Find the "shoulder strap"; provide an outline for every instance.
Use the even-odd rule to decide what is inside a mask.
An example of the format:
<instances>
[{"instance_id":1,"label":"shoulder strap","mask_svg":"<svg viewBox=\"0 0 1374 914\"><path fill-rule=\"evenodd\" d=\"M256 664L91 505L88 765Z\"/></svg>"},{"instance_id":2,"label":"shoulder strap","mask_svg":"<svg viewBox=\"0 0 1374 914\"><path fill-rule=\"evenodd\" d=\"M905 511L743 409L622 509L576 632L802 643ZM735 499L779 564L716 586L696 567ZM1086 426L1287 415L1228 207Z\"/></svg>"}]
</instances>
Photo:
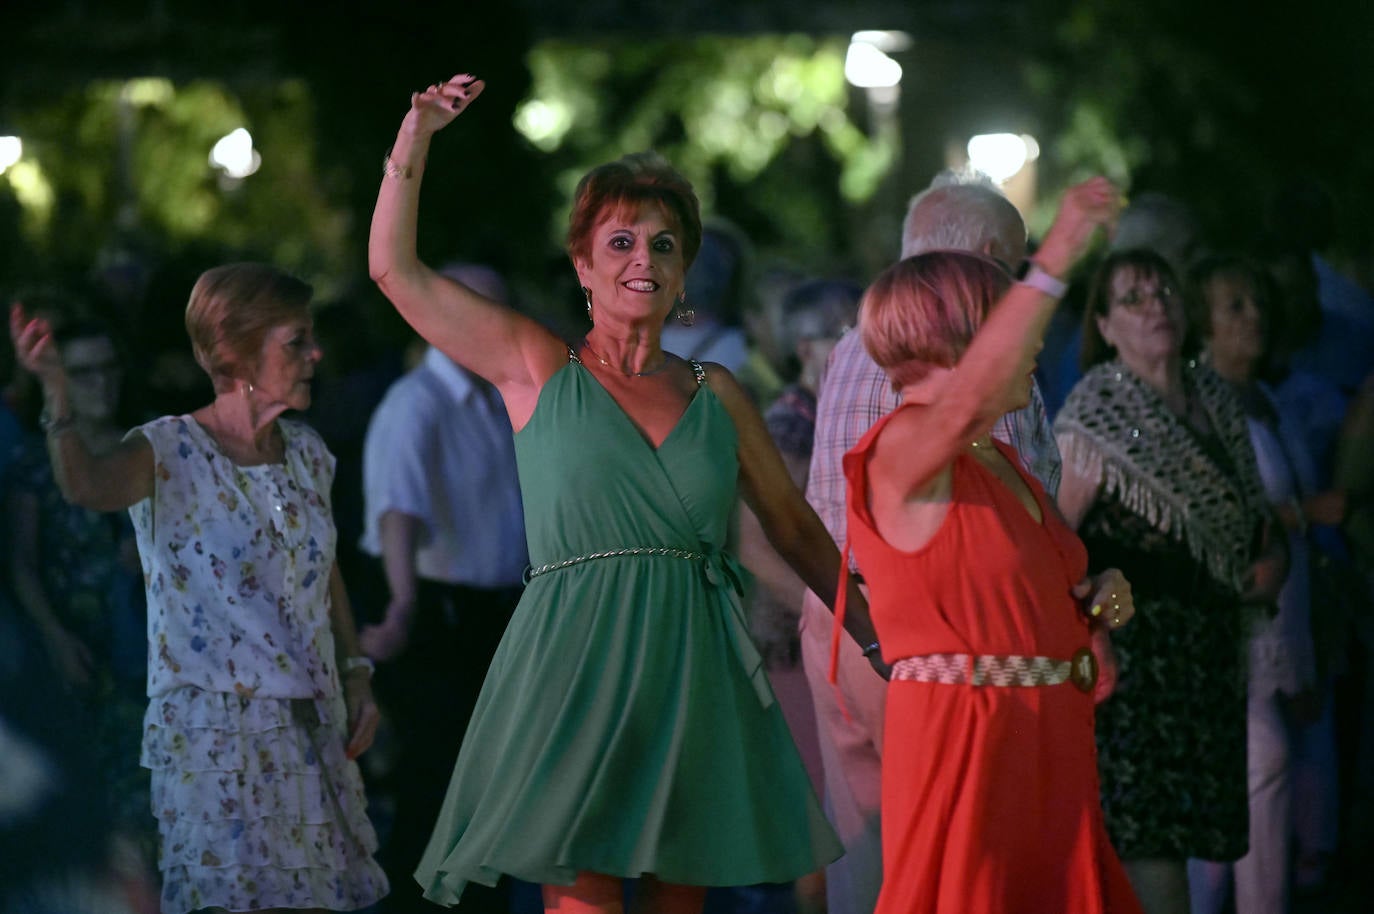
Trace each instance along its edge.
<instances>
[{"instance_id":1,"label":"shoulder strap","mask_svg":"<svg viewBox=\"0 0 1374 914\"><path fill-rule=\"evenodd\" d=\"M702 386L706 384L707 379L705 370L701 363L694 358L688 360L694 374L698 387Z\"/></svg>"}]
</instances>

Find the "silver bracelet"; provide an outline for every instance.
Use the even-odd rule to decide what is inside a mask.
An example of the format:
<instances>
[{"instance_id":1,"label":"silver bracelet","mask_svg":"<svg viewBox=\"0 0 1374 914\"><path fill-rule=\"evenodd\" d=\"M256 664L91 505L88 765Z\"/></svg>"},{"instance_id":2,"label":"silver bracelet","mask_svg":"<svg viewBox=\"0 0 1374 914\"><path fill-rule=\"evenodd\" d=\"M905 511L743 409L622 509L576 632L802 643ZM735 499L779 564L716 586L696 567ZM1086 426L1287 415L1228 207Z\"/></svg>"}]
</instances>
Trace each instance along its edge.
<instances>
[{"instance_id":1,"label":"silver bracelet","mask_svg":"<svg viewBox=\"0 0 1374 914\"><path fill-rule=\"evenodd\" d=\"M52 417L46 408L40 413L39 423L42 430L47 437L59 434L74 426L75 420L73 414L69 412L62 416Z\"/></svg>"},{"instance_id":2,"label":"silver bracelet","mask_svg":"<svg viewBox=\"0 0 1374 914\"><path fill-rule=\"evenodd\" d=\"M375 663L370 657L364 656L354 656L344 659L341 665L342 670L345 675L349 675L360 669L365 670L369 679L375 674Z\"/></svg>"}]
</instances>

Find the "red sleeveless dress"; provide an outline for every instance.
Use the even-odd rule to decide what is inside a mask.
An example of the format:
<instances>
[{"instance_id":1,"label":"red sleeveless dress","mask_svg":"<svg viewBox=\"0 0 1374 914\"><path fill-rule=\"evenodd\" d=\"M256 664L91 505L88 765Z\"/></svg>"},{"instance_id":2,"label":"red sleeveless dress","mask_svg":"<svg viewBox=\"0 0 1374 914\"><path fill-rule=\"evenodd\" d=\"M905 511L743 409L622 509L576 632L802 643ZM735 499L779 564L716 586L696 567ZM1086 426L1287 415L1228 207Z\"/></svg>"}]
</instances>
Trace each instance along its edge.
<instances>
[{"instance_id":1,"label":"red sleeveless dress","mask_svg":"<svg viewBox=\"0 0 1374 914\"><path fill-rule=\"evenodd\" d=\"M893 680L888 691L882 776L882 829L884 880L876 914L1138 914L1141 910L1105 831L1099 799L1092 696L1069 682L1048 686L955 685ZM1061 520L1038 482L1025 473L1013 449L997 444L1037 498L1044 522L1038 524L1013 493L973 457L961 453L953 462L952 499L943 523L928 543L911 553L892 548L877 534L868 507L867 456L887 419L881 420L846 457L849 544L870 589L870 610L887 660L937 653L1043 656L1065 660L1089 645L1089 628L1070 590L1087 572L1086 552L1080 540Z\"/></svg>"}]
</instances>

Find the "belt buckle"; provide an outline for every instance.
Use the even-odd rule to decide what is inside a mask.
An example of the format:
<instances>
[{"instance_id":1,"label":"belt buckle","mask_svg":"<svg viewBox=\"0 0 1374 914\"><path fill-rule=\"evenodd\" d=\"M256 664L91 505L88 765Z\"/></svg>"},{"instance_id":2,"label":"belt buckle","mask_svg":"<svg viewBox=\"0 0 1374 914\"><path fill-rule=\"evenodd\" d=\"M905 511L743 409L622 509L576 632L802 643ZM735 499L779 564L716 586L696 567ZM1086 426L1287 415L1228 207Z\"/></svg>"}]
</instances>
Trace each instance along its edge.
<instances>
[{"instance_id":1,"label":"belt buckle","mask_svg":"<svg viewBox=\"0 0 1374 914\"><path fill-rule=\"evenodd\" d=\"M1098 663L1096 657L1089 648L1081 648L1073 654L1070 662L1069 679L1079 690L1085 693L1090 693L1094 690L1098 675Z\"/></svg>"}]
</instances>

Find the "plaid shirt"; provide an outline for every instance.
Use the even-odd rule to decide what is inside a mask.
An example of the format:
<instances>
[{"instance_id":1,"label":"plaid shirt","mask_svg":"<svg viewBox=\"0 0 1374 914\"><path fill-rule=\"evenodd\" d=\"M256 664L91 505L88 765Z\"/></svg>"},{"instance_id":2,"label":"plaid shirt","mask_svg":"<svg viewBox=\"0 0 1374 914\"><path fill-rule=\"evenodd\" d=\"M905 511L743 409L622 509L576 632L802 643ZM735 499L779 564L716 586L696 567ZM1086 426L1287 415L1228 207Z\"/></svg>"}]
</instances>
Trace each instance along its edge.
<instances>
[{"instance_id":1,"label":"plaid shirt","mask_svg":"<svg viewBox=\"0 0 1374 914\"><path fill-rule=\"evenodd\" d=\"M863 348L858 332L849 332L839 341L832 352L818 402L814 440L806 496L837 543L843 545L846 534L845 480L841 460L878 419L900 405L900 397L893 391L889 379ZM1061 471L1061 461L1038 384L1032 383L1029 405L999 418L992 434L1017 450L1026 469L1042 483L1052 499L1057 492Z\"/></svg>"}]
</instances>

